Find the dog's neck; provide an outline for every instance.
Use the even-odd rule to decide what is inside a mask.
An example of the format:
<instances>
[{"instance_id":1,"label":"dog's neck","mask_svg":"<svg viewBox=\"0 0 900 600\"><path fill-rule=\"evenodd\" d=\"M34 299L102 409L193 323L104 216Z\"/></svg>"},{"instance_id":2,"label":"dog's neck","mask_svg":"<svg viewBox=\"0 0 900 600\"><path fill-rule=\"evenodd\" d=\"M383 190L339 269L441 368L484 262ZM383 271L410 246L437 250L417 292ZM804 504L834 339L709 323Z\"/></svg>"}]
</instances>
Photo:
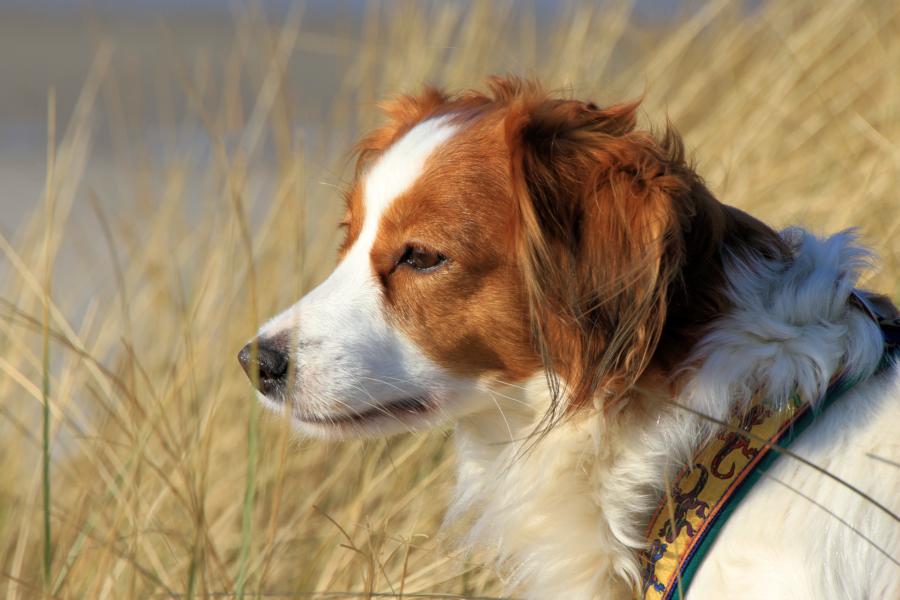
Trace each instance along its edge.
<instances>
[{"instance_id":1,"label":"dog's neck","mask_svg":"<svg viewBox=\"0 0 900 600\"><path fill-rule=\"evenodd\" d=\"M690 193L694 214L682 226L683 262L679 275L669 288L665 325L645 378L638 384L646 389L657 389L655 382L662 381L672 383L676 381L674 375L713 322L733 308L734 302L729 291L729 283L725 265L731 260L758 261L776 264L785 264L791 260L791 249L774 229L746 213L721 203L699 182L695 182Z\"/></svg>"},{"instance_id":2,"label":"dog's neck","mask_svg":"<svg viewBox=\"0 0 900 600\"><path fill-rule=\"evenodd\" d=\"M686 263L681 298L675 292L668 317L671 323L655 357L680 384L663 399L611 416L599 409L585 410L541 436L532 436L550 402L539 378L522 388L493 389L486 410L462 419L455 430L458 459L457 493L447 521L465 524L468 532L461 541L468 546L488 545L512 577L513 586L527 591L527 597L593 597L590 591L607 590L607 598L625 598L639 575L634 549L641 546L648 517L663 492L664 481L688 459L699 440L711 431L710 424L676 408L678 403L721 420L755 385L766 385L773 400L786 399L796 386L809 398L817 398L827 386L829 377L844 363L859 377L874 371L880 355L880 332L871 320L846 302L869 255L850 234L840 234L823 241L793 228L771 240L766 227L742 213L725 208L718 251L691 240L696 264ZM758 251L747 251L748 227L759 239ZM722 271L717 280L714 264ZM728 246L738 238L742 245Z\"/></svg>"}]
</instances>

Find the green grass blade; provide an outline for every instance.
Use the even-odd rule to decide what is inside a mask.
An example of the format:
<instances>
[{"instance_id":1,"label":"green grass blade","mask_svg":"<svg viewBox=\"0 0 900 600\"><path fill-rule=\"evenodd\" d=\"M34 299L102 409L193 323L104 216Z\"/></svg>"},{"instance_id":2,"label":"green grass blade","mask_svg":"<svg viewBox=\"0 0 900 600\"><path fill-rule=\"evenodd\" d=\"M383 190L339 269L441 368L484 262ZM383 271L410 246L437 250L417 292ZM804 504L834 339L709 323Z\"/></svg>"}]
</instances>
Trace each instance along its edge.
<instances>
[{"instance_id":1,"label":"green grass blade","mask_svg":"<svg viewBox=\"0 0 900 600\"><path fill-rule=\"evenodd\" d=\"M42 390L43 402L42 469L43 497L43 586L48 591L52 583L51 574L51 560L52 556L50 510L51 495L50 482L50 418L50 359L49 342L50 312L51 248L53 205L53 174L55 158L55 124L56 102L55 89L51 88L48 95L48 154L46 188L46 202L45 255L45 270L42 345Z\"/></svg>"},{"instance_id":2,"label":"green grass blade","mask_svg":"<svg viewBox=\"0 0 900 600\"><path fill-rule=\"evenodd\" d=\"M241 549L239 557L240 568L237 583L235 589L235 600L242 600L246 583L247 571L252 532L252 517L255 499L256 472L258 448L258 404L254 398L250 403L250 416L248 426L248 454L247 477L244 502ZM252 369L255 373L254 379L258 379L257 369Z\"/></svg>"}]
</instances>

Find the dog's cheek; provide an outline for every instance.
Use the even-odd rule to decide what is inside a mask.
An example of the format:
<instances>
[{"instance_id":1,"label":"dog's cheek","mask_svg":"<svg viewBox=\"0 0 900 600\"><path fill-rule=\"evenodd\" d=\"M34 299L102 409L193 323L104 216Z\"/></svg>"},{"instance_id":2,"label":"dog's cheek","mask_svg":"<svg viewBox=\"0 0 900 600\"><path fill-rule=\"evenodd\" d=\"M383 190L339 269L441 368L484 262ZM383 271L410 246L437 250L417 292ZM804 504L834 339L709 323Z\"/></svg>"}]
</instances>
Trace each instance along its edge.
<instances>
[{"instance_id":1,"label":"dog's cheek","mask_svg":"<svg viewBox=\"0 0 900 600\"><path fill-rule=\"evenodd\" d=\"M405 273L396 279L388 307L390 320L432 361L455 376L466 379L477 379L487 376L503 378L509 381L519 381L527 378L542 367L532 345L528 324L527 304L502 268L473 273L451 265L444 273L437 271L431 274Z\"/></svg>"}]
</instances>

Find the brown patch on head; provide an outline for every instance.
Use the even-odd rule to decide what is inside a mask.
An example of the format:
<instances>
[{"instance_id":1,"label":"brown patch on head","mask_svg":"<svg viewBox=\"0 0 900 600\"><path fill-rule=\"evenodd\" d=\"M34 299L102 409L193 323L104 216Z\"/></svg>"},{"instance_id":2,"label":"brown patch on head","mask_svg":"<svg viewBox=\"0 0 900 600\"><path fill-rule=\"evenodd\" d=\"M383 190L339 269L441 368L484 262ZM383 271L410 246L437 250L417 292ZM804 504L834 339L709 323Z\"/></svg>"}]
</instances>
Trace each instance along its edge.
<instances>
[{"instance_id":1,"label":"brown patch on head","mask_svg":"<svg viewBox=\"0 0 900 600\"><path fill-rule=\"evenodd\" d=\"M431 156L420 179L383 213L371 254L372 265L383 285L385 298L395 324L406 332L432 360L460 376L476 377L488 374L510 382L522 380L541 368L540 358L532 346L526 298L509 238L510 212L508 157L502 137L502 117L495 113L485 113L465 122L461 131ZM445 257L444 262L425 272L399 261L410 247L422 248Z\"/></svg>"}]
</instances>

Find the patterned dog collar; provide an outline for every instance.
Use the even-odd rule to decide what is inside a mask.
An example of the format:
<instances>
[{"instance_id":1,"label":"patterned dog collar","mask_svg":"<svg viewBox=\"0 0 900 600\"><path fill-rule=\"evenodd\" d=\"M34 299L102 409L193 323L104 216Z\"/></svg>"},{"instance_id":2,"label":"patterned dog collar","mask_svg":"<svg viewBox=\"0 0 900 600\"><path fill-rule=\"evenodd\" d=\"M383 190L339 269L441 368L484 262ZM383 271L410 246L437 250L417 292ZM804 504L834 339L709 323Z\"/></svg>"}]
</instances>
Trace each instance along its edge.
<instances>
[{"instance_id":1,"label":"patterned dog collar","mask_svg":"<svg viewBox=\"0 0 900 600\"><path fill-rule=\"evenodd\" d=\"M680 576L682 590L686 593L690 583L717 535L741 500L780 455L775 446L786 448L823 412L860 380L850 380L843 370L834 376L816 409L798 393L794 393L783 406L777 406L759 389L729 417L728 424L700 445L691 462L677 474L667 496L661 500L646 531L647 547L640 551L641 575L640 587L634 591L636 600L669 600L677 597ZM884 338L884 351L879 370L891 364L900 349L900 319L886 319L863 294L853 291L850 303L862 309L880 325Z\"/></svg>"}]
</instances>

